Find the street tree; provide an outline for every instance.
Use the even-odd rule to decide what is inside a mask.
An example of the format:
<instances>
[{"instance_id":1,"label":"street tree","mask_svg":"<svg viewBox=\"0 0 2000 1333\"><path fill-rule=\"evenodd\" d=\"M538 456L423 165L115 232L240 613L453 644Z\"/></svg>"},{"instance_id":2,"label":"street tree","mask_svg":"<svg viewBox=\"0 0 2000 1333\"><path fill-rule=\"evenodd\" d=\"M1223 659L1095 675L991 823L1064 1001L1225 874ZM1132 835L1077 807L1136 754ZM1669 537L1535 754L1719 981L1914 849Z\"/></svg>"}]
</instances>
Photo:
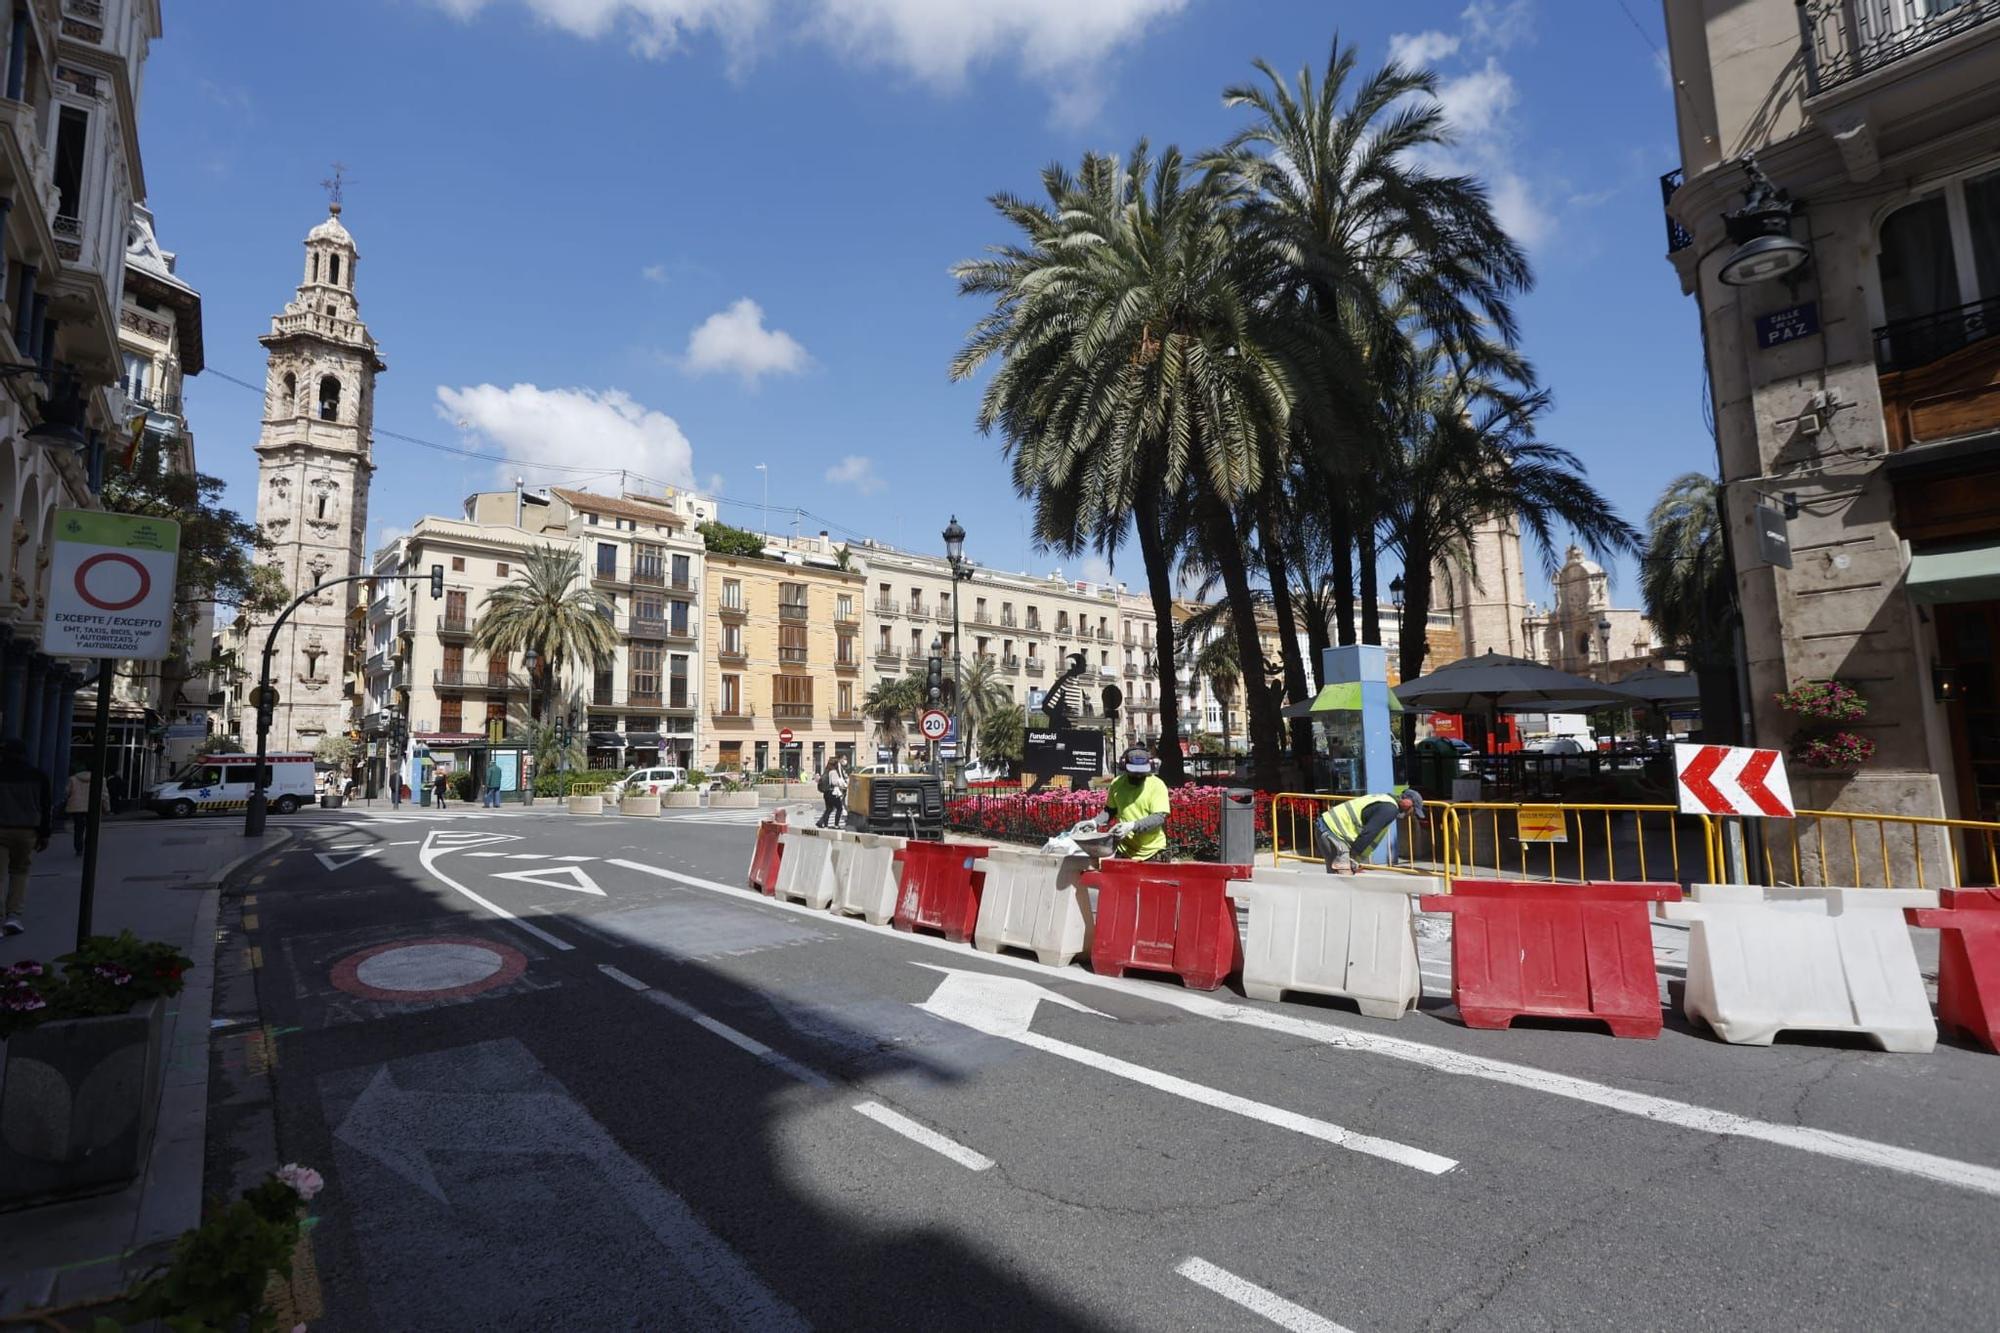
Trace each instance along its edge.
<instances>
[{"instance_id":1,"label":"street tree","mask_svg":"<svg viewBox=\"0 0 2000 1333\"><path fill-rule=\"evenodd\" d=\"M961 740L961 754L973 754L975 741L983 723L1013 704L1011 690L999 677L998 664L990 655L974 657L960 664L957 688L961 693L954 706L966 733Z\"/></svg>"},{"instance_id":2,"label":"street tree","mask_svg":"<svg viewBox=\"0 0 2000 1333\"><path fill-rule=\"evenodd\" d=\"M485 595L473 637L475 647L482 652L536 653L531 713L536 719L545 719L565 667L574 666L590 672L612 660L617 640L612 608L583 578L581 556L573 550L542 549L529 552L516 577Z\"/></svg>"},{"instance_id":3,"label":"street tree","mask_svg":"<svg viewBox=\"0 0 2000 1333\"><path fill-rule=\"evenodd\" d=\"M1028 719L1021 705L1010 703L984 719L978 733L976 754L980 762L990 767L1004 765L1011 771L1016 771L1024 756L1024 740Z\"/></svg>"},{"instance_id":4,"label":"street tree","mask_svg":"<svg viewBox=\"0 0 2000 1333\"><path fill-rule=\"evenodd\" d=\"M921 672L907 674L900 678L879 680L869 688L863 699L863 712L875 725L882 743L893 747L901 754L909 728L913 725L916 713L924 706L926 689L925 676Z\"/></svg>"},{"instance_id":5,"label":"street tree","mask_svg":"<svg viewBox=\"0 0 2000 1333\"><path fill-rule=\"evenodd\" d=\"M707 552L722 555L756 558L763 556L765 540L756 533L715 520L709 520L696 525Z\"/></svg>"}]
</instances>

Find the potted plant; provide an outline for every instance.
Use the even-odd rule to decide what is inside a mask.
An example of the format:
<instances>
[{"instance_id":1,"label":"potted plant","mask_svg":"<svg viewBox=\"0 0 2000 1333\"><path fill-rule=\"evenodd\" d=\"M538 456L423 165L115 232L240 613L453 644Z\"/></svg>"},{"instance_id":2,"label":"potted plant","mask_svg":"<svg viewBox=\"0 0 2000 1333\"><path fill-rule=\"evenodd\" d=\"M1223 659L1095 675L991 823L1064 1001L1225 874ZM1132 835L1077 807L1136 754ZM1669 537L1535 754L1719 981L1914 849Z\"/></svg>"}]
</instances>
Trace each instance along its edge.
<instances>
[{"instance_id":1,"label":"potted plant","mask_svg":"<svg viewBox=\"0 0 2000 1333\"><path fill-rule=\"evenodd\" d=\"M786 782L784 772L779 769L767 769L761 774L755 789L760 799L783 800L786 794Z\"/></svg>"},{"instance_id":2,"label":"potted plant","mask_svg":"<svg viewBox=\"0 0 2000 1333\"><path fill-rule=\"evenodd\" d=\"M1867 715L1868 701L1857 689L1836 680L1802 682L1774 696L1778 706L1800 718L1804 724L1793 737L1789 752L1792 760L1804 768L1824 773L1851 773L1874 756L1877 746L1872 739L1840 727L1840 723L1857 721Z\"/></svg>"},{"instance_id":3,"label":"potted plant","mask_svg":"<svg viewBox=\"0 0 2000 1333\"><path fill-rule=\"evenodd\" d=\"M673 809L701 808L701 792L689 783L684 781L676 784L662 794L661 801L662 808Z\"/></svg>"},{"instance_id":4,"label":"potted plant","mask_svg":"<svg viewBox=\"0 0 2000 1333\"><path fill-rule=\"evenodd\" d=\"M127 930L116 937L96 936L52 966L27 959L0 970L0 1036L6 1043L4 1079L0 1079L0 1202L10 1203L115 1187L137 1177L149 1149L163 1072L161 1052L165 1000L179 993L191 961L171 945L140 940Z\"/></svg>"},{"instance_id":5,"label":"potted plant","mask_svg":"<svg viewBox=\"0 0 2000 1333\"><path fill-rule=\"evenodd\" d=\"M709 805L711 809L754 809L758 807L760 797L756 788L745 781L739 773L728 771L711 784L709 792Z\"/></svg>"}]
</instances>

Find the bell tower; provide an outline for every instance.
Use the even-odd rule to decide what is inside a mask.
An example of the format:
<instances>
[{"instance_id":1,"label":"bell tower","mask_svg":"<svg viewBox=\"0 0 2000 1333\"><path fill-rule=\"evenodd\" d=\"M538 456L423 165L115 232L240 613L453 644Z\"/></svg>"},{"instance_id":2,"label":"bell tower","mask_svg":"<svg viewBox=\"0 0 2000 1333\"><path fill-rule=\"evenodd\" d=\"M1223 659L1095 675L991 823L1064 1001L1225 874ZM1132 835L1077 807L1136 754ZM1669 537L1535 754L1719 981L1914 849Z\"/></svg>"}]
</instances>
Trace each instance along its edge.
<instances>
[{"instance_id":1,"label":"bell tower","mask_svg":"<svg viewBox=\"0 0 2000 1333\"><path fill-rule=\"evenodd\" d=\"M306 235L302 282L260 341L267 350L266 405L256 450L259 461L257 523L273 547L271 562L294 597L322 581L362 573L372 455L372 417L375 376L387 368L360 317L356 297L358 248L342 222L337 187L327 217ZM354 725L344 687L353 666L350 611L360 597L360 584L331 588L300 607L277 635L272 676L279 698L268 741L272 750L310 750L324 737ZM267 627L250 626L242 642L243 667L255 678Z\"/></svg>"}]
</instances>

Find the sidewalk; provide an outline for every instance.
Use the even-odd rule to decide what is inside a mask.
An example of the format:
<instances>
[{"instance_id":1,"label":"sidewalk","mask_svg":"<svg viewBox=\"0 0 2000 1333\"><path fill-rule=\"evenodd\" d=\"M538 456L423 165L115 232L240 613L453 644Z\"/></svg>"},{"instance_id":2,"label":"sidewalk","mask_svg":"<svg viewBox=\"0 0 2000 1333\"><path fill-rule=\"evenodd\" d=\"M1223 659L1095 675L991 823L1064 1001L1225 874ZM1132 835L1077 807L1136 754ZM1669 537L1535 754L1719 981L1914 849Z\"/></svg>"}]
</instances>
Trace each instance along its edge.
<instances>
[{"instance_id":1,"label":"sidewalk","mask_svg":"<svg viewBox=\"0 0 2000 1333\"><path fill-rule=\"evenodd\" d=\"M0 1213L0 1320L24 1308L76 1302L118 1291L160 1258L167 1244L199 1220L208 1098L209 1020L213 1001L216 922L221 883L236 864L290 838L278 820L260 839L244 838L240 820L201 819L182 822L109 820L103 826L91 933L114 935L127 927L142 938L174 942L194 961L183 991L168 1010L164 1044L165 1071L155 1137L142 1178L118 1192ZM0 940L0 966L26 958L48 961L74 948L82 867L65 826L34 862L22 934Z\"/></svg>"}]
</instances>

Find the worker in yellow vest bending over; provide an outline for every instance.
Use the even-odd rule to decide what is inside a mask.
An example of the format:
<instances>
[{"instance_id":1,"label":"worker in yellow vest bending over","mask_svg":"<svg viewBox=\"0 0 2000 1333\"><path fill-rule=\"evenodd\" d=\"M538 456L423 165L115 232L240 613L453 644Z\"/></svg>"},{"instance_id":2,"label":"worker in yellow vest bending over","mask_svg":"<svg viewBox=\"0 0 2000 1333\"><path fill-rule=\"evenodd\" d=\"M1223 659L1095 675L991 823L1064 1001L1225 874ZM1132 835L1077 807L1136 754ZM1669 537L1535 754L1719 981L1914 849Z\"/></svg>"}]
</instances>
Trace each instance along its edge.
<instances>
[{"instance_id":1,"label":"worker in yellow vest bending over","mask_svg":"<svg viewBox=\"0 0 2000 1333\"><path fill-rule=\"evenodd\" d=\"M1405 815L1422 816L1423 806L1421 794L1411 787L1396 796L1370 794L1326 807L1318 818L1314 833L1328 873L1356 874L1355 861L1367 861L1385 837L1388 859L1393 860L1396 844L1395 825Z\"/></svg>"},{"instance_id":2,"label":"worker in yellow vest bending over","mask_svg":"<svg viewBox=\"0 0 2000 1333\"><path fill-rule=\"evenodd\" d=\"M1169 791L1165 784L1153 774L1150 756L1145 749L1135 747L1126 753L1123 765L1125 771L1107 789L1105 810L1099 818L1100 825L1107 824L1117 841L1117 855L1122 858L1142 861L1156 859L1164 854L1167 844L1164 828L1170 807Z\"/></svg>"}]
</instances>

